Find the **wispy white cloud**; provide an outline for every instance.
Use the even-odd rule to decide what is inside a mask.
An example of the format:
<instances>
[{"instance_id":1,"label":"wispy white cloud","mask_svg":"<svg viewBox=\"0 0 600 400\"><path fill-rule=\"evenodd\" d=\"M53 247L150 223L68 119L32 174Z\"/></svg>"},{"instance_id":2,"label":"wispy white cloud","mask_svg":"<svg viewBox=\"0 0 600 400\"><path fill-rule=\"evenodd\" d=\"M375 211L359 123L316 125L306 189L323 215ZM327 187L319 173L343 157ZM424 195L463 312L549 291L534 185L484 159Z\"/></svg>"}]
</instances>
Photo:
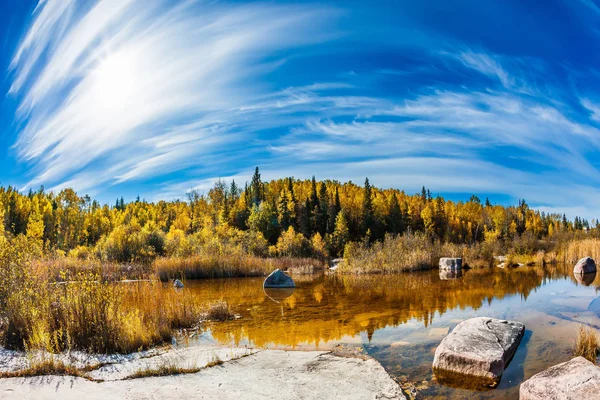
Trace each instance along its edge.
<instances>
[{"instance_id":1,"label":"wispy white cloud","mask_svg":"<svg viewBox=\"0 0 600 400\"><path fill-rule=\"evenodd\" d=\"M591 119L596 122L600 122L600 106L599 106L594 102L587 98L582 98L580 101L582 106L587 109L590 113L590 119Z\"/></svg>"},{"instance_id":2,"label":"wispy white cloud","mask_svg":"<svg viewBox=\"0 0 600 400\"><path fill-rule=\"evenodd\" d=\"M40 3L31 27L13 59L12 68L16 71L12 91L22 99L20 109L25 125L15 145L20 157L33 165L35 174L27 186L60 182L81 172L92 165L94 170L120 163L121 173L95 184L119 182L156 172L159 167L174 170L179 158L212 150L217 143L226 144L233 138L224 129L207 139L205 129L190 130L188 120L202 120L206 114L236 108L258 93L247 81L272 68L265 58L279 50L326 40L332 33L323 28L323 22L336 11L321 8L283 7L268 5L250 5L227 8L218 4L189 1L171 8L168 2L114 1L106 0L83 10L68 1ZM155 145L166 129L171 140L188 143L168 147Z\"/></svg>"},{"instance_id":3,"label":"wispy white cloud","mask_svg":"<svg viewBox=\"0 0 600 400\"><path fill-rule=\"evenodd\" d=\"M455 55L464 65L477 71L485 75L497 78L506 88L508 88L514 85L514 79L510 76L508 72L504 70L499 61L489 54L482 52L475 52L470 50L461 52Z\"/></svg>"}]
</instances>

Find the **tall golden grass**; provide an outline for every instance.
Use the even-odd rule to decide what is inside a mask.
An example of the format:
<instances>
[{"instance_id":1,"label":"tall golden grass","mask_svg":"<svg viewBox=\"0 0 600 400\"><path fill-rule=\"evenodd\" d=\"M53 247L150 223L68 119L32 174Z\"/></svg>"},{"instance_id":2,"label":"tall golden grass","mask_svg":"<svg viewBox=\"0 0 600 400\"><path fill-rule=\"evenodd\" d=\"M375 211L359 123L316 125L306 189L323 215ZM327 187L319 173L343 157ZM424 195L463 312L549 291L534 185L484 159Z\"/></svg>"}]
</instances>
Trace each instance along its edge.
<instances>
[{"instance_id":1,"label":"tall golden grass","mask_svg":"<svg viewBox=\"0 0 600 400\"><path fill-rule=\"evenodd\" d=\"M582 356L590 361L595 363L600 349L600 342L596 333L594 329L589 327L580 326L578 334L575 345L574 354L576 356Z\"/></svg>"},{"instance_id":2,"label":"tall golden grass","mask_svg":"<svg viewBox=\"0 0 600 400\"><path fill-rule=\"evenodd\" d=\"M98 275L101 280L106 281L113 281L143 279L147 279L152 277L153 271L152 265L148 264L132 263L120 263L101 261L97 259L90 258L86 259L80 259L69 257L56 257L52 258L36 259L31 261L31 267L39 273L45 275L48 281L62 282L76 280L78 275L82 273L89 273Z\"/></svg>"},{"instance_id":3,"label":"tall golden grass","mask_svg":"<svg viewBox=\"0 0 600 400\"><path fill-rule=\"evenodd\" d=\"M346 246L344 254L345 263L340 264L338 269L345 273L389 273L429 269L437 266L440 257L463 257L463 263L473 268L492 266L493 252L484 244L478 244L470 246L450 243L442 243L430 240L426 235L418 233L417 234L400 236L387 235L383 241L375 243L369 246L363 243L350 243Z\"/></svg>"},{"instance_id":4,"label":"tall golden grass","mask_svg":"<svg viewBox=\"0 0 600 400\"><path fill-rule=\"evenodd\" d=\"M6 344L12 347L33 350L43 350L53 353L71 349L77 349L95 353L127 353L147 348L170 339L174 328L197 326L205 311L202 303L190 291L177 291L157 281L143 281L125 284L100 281L97 276L81 273L76 281L62 284L51 284L41 279L31 278L21 290L14 291L8 298L5 316L7 322L4 334Z\"/></svg>"},{"instance_id":5,"label":"tall golden grass","mask_svg":"<svg viewBox=\"0 0 600 400\"><path fill-rule=\"evenodd\" d=\"M153 264L154 270L159 279L165 281L173 279L194 279L236 277L252 277L269 275L274 269L291 270L298 268L312 268L313 271L322 270L324 266L324 262L316 259L283 257L279 258L265 258L248 255L196 255L188 257L181 257L159 258Z\"/></svg>"},{"instance_id":6,"label":"tall golden grass","mask_svg":"<svg viewBox=\"0 0 600 400\"><path fill-rule=\"evenodd\" d=\"M569 242L560 249L560 254L565 262L573 263L581 258L589 256L600 262L600 239L594 238L589 238L585 239L575 240Z\"/></svg>"}]
</instances>

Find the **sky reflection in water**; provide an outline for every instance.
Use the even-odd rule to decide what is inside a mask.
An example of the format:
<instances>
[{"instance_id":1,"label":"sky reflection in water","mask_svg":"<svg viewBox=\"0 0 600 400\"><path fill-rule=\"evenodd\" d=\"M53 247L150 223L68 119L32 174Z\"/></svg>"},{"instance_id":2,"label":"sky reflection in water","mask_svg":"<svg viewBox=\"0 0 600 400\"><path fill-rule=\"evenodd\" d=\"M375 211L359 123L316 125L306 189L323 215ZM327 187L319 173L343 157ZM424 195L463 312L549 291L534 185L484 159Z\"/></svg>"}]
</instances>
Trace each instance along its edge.
<instances>
[{"instance_id":1,"label":"sky reflection in water","mask_svg":"<svg viewBox=\"0 0 600 400\"><path fill-rule=\"evenodd\" d=\"M357 276L294 276L298 288L284 293L264 293L261 279L230 279L188 282L188 289L196 291L207 301L226 300L243 318L235 321L212 325L206 336L223 344L302 349L328 349L340 343L361 345L392 374L418 383L421 393L428 398L513 398L517 396L519 383L553 364L568 360L580 322L600 329L600 308L590 304L599 295L600 275L576 280L569 266L502 268L467 270L455 279L436 270L395 275ZM518 320L526 324L526 334L498 388L487 392L472 392L440 385L433 380L431 366L435 349L444 336L460 322L476 315Z\"/></svg>"}]
</instances>

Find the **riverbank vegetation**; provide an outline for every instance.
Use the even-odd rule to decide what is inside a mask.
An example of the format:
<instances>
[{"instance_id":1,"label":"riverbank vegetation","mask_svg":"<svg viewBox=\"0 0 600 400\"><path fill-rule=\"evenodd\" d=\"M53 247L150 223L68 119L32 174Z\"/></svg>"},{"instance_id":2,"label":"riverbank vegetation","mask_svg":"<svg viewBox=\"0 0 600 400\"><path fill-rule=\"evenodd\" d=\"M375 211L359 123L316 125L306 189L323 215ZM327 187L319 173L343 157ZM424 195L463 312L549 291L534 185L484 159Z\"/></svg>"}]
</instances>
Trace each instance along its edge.
<instances>
[{"instance_id":1,"label":"riverbank vegetation","mask_svg":"<svg viewBox=\"0 0 600 400\"><path fill-rule=\"evenodd\" d=\"M135 351L169 340L173 329L195 326L210 310L188 291L162 290L162 280L266 275L276 268L299 273L312 273L323 269L331 258L344 257L340 272L391 272L431 268L441 256L460 256L472 267L494 265L494 255L507 255L509 261L546 262L570 260L586 255L600 256L600 225L578 218L570 222L564 215L544 213L531 209L523 200L516 206L493 205L474 196L467 201L454 202L432 194L427 190L411 195L399 190L373 188L367 179L362 187L351 182L281 179L263 182L257 168L251 181L242 188L234 182L217 181L207 193L191 191L184 200L150 202L140 199L127 203L120 197L114 205L101 204L68 188L56 193L41 189L24 194L11 187L0 189L0 335L4 344L14 348L42 349L52 352L76 349L102 353Z\"/></svg>"},{"instance_id":2,"label":"riverbank vegetation","mask_svg":"<svg viewBox=\"0 0 600 400\"><path fill-rule=\"evenodd\" d=\"M10 243L4 239L0 244L0 263L2 270L0 277L0 303L1 315L0 336L4 346L34 351L41 350L54 353L70 350L80 350L96 353L127 353L147 348L171 339L173 329L195 327L207 311L206 307L194 292L166 290L160 281L152 280L121 283L103 280L97 271L90 270L72 275L70 281L58 282L43 268L35 268L46 264L37 264L32 257L31 244L24 240L14 240Z\"/></svg>"}]
</instances>

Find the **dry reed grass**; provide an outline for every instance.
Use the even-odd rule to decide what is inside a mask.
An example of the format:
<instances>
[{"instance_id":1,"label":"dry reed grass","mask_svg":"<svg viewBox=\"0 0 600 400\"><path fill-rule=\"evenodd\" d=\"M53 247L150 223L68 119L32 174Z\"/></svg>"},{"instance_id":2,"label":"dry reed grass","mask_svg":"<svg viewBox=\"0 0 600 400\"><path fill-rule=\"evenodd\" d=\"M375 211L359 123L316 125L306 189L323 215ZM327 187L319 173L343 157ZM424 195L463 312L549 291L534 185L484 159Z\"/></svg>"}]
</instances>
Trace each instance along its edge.
<instances>
[{"instance_id":1,"label":"dry reed grass","mask_svg":"<svg viewBox=\"0 0 600 400\"><path fill-rule=\"evenodd\" d=\"M85 375L85 371L77 369L76 367L66 364L64 362L56 360L52 357L35 361L28 367L24 369L16 371L6 371L0 372L0 378L18 378L39 376L48 375L64 375L80 377L87 379L90 379Z\"/></svg>"},{"instance_id":2,"label":"dry reed grass","mask_svg":"<svg viewBox=\"0 0 600 400\"><path fill-rule=\"evenodd\" d=\"M487 267L491 266L493 261L493 251L484 244L476 244L471 246L433 241L424 234L418 234L399 236L387 235L382 242L377 242L369 246L362 243L351 243L346 246L344 254L345 262L340 264L338 269L345 273L390 273L428 269L436 267L441 257L463 257L463 264L472 268Z\"/></svg>"},{"instance_id":3,"label":"dry reed grass","mask_svg":"<svg viewBox=\"0 0 600 400\"><path fill-rule=\"evenodd\" d=\"M202 368L196 367L183 367L177 366L173 364L167 364L154 369L150 369L140 370L126 377L125 379L135 379L164 376L184 374L196 373L202 370Z\"/></svg>"},{"instance_id":4,"label":"dry reed grass","mask_svg":"<svg viewBox=\"0 0 600 400\"><path fill-rule=\"evenodd\" d=\"M153 264L156 275L163 281L174 279L198 279L232 277L254 277L267 275L276 269L287 270L310 267L314 271L324 268L324 262L315 259L305 258L265 258L247 255L225 255L221 256L213 255L197 255L188 257L158 258Z\"/></svg>"},{"instance_id":5,"label":"dry reed grass","mask_svg":"<svg viewBox=\"0 0 600 400\"><path fill-rule=\"evenodd\" d=\"M580 326L578 334L575 345L574 354L576 356L582 356L590 361L595 363L600 349L600 343L597 335L594 329L589 327Z\"/></svg>"},{"instance_id":6,"label":"dry reed grass","mask_svg":"<svg viewBox=\"0 0 600 400\"><path fill-rule=\"evenodd\" d=\"M565 262L570 263L574 263L583 257L590 256L596 260L600 260L600 239L592 238L585 239L575 240L569 242L562 248L561 255Z\"/></svg>"},{"instance_id":7,"label":"dry reed grass","mask_svg":"<svg viewBox=\"0 0 600 400\"><path fill-rule=\"evenodd\" d=\"M75 349L96 353L127 353L144 349L171 339L173 329L196 326L205 312L202 302L190 291L178 291L164 287L159 281L135 282L127 285L100 281L97 276L80 274L77 281L61 285L49 285L43 279L29 278L23 287L8 296L5 314L6 327L3 333L5 344L10 347L32 350L42 350L52 353Z\"/></svg>"}]
</instances>

